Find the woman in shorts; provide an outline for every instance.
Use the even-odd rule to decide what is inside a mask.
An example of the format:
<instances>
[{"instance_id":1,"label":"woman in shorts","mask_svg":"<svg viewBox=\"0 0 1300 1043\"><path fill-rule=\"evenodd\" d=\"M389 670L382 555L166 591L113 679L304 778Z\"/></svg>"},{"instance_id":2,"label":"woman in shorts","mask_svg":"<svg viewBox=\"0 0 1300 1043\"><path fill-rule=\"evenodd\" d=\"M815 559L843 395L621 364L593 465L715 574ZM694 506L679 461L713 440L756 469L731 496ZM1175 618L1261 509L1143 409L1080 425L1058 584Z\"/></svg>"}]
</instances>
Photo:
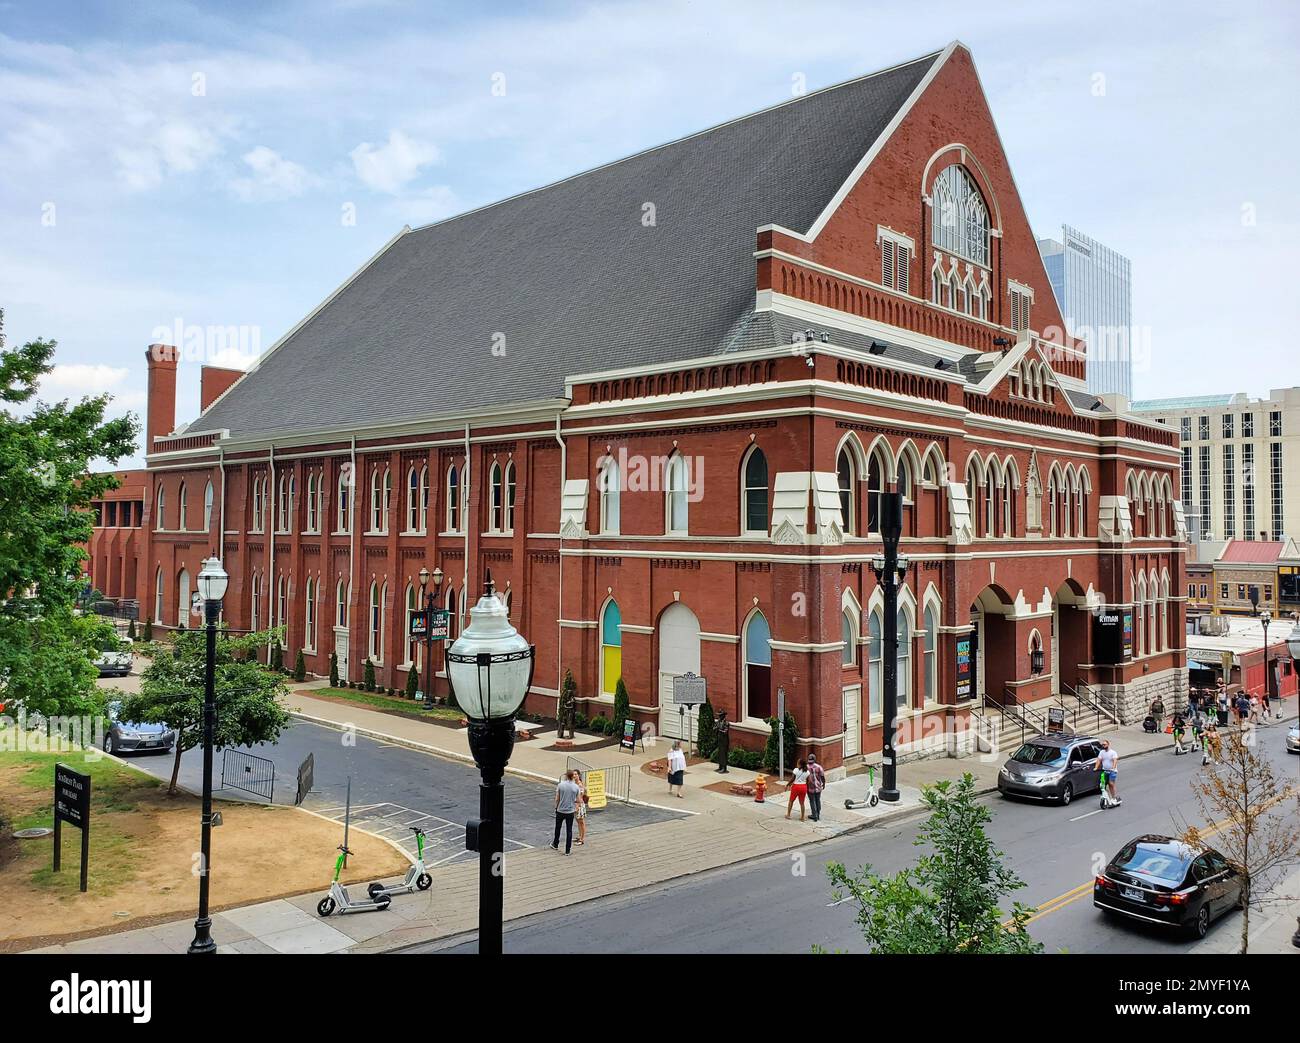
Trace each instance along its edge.
<instances>
[{"instance_id":1,"label":"woman in shorts","mask_svg":"<svg viewBox=\"0 0 1300 1043\"><path fill-rule=\"evenodd\" d=\"M806 820L806 809L807 787L809 773L807 761L801 758L793 773L793 780L790 787L786 818L790 818L795 799L799 800L801 811L801 821Z\"/></svg>"}]
</instances>

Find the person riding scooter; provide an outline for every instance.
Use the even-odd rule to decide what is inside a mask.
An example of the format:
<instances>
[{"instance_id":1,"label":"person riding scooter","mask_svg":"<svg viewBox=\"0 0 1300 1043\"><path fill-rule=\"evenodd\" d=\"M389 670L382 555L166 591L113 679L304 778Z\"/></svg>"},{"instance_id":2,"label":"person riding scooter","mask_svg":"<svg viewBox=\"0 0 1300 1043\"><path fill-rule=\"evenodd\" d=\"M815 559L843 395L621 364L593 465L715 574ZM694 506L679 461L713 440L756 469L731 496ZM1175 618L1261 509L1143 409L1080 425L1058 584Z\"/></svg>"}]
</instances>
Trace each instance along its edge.
<instances>
[{"instance_id":1,"label":"person riding scooter","mask_svg":"<svg viewBox=\"0 0 1300 1043\"><path fill-rule=\"evenodd\" d=\"M1101 745L1101 750L1093 769L1101 771L1101 780L1103 792L1102 801L1103 807L1110 807L1117 806L1123 802L1118 796L1116 787L1118 756L1117 752L1111 748L1109 740L1103 739Z\"/></svg>"}]
</instances>

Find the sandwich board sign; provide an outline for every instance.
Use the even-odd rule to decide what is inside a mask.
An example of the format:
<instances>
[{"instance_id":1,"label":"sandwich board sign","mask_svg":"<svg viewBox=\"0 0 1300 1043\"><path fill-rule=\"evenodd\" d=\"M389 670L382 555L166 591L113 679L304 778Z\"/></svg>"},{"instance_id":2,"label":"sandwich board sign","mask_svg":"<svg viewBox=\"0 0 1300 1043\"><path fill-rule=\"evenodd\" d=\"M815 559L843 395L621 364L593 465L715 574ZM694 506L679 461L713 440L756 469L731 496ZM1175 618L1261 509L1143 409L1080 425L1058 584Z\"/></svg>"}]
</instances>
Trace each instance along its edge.
<instances>
[{"instance_id":1,"label":"sandwich board sign","mask_svg":"<svg viewBox=\"0 0 1300 1043\"><path fill-rule=\"evenodd\" d=\"M604 769L590 769L586 774L586 782L588 801L588 808L592 810L599 810L605 808L607 804L606 773Z\"/></svg>"}]
</instances>

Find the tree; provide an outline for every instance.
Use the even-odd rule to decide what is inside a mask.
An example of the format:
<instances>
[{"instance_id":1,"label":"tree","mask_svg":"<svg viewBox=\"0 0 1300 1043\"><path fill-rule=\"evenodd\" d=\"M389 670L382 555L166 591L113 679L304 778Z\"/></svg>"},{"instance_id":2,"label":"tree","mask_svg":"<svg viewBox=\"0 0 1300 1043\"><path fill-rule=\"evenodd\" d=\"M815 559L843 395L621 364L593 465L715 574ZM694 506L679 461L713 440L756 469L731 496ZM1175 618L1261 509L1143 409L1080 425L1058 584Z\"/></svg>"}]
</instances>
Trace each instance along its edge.
<instances>
[{"instance_id":1,"label":"tree","mask_svg":"<svg viewBox=\"0 0 1300 1043\"><path fill-rule=\"evenodd\" d=\"M364 673L364 687L367 692L374 692L376 689L376 676L373 661L368 657L365 662Z\"/></svg>"},{"instance_id":2,"label":"tree","mask_svg":"<svg viewBox=\"0 0 1300 1043\"><path fill-rule=\"evenodd\" d=\"M764 769L769 773L777 772L780 763L778 756L778 738L779 734L777 718L771 716L768 720L770 731L764 753ZM787 770L794 766L798 734L792 714L787 709L784 719L784 765Z\"/></svg>"},{"instance_id":3,"label":"tree","mask_svg":"<svg viewBox=\"0 0 1300 1043\"><path fill-rule=\"evenodd\" d=\"M715 716L711 703L707 700L699 706L696 744L701 756L711 760L717 755L718 737L715 724Z\"/></svg>"},{"instance_id":4,"label":"tree","mask_svg":"<svg viewBox=\"0 0 1300 1043\"><path fill-rule=\"evenodd\" d=\"M153 641L153 621L151 617L146 619L143 631L143 641L148 643Z\"/></svg>"},{"instance_id":5,"label":"tree","mask_svg":"<svg viewBox=\"0 0 1300 1043\"><path fill-rule=\"evenodd\" d=\"M418 693L418 678L416 669L413 666L407 673L405 692L406 697L412 700L416 700Z\"/></svg>"},{"instance_id":6,"label":"tree","mask_svg":"<svg viewBox=\"0 0 1300 1043\"><path fill-rule=\"evenodd\" d=\"M1300 860L1300 828L1291 812L1300 807L1300 786L1279 783L1268 760L1255 753L1255 729L1222 729L1219 755L1211 770L1194 777L1191 784L1204 818L1219 825L1209 831L1186 825L1182 839L1194 848L1212 840L1214 845L1242 875L1240 954L1248 954L1251 907L1262 905L1263 897L1282 871Z\"/></svg>"},{"instance_id":7,"label":"tree","mask_svg":"<svg viewBox=\"0 0 1300 1043\"><path fill-rule=\"evenodd\" d=\"M336 652L331 652L329 659L329 681L331 688L339 688L340 680L338 669L338 658Z\"/></svg>"},{"instance_id":8,"label":"tree","mask_svg":"<svg viewBox=\"0 0 1300 1043\"><path fill-rule=\"evenodd\" d=\"M306 672L304 652L300 649L297 653L293 674L293 678L295 682L301 682L305 681Z\"/></svg>"},{"instance_id":9,"label":"tree","mask_svg":"<svg viewBox=\"0 0 1300 1043\"><path fill-rule=\"evenodd\" d=\"M248 652L266 644L269 634L232 635L223 628L218 632L216 654L216 715L214 741L216 747L244 746L276 741L290 717L277 700L287 693L282 676L267 672L254 660L248 659ZM175 796L182 753L202 743L206 639L205 631L197 629L174 635L174 655L157 656L141 675L141 693L124 696L119 714L123 720L166 724L177 731L174 765L168 793Z\"/></svg>"},{"instance_id":10,"label":"tree","mask_svg":"<svg viewBox=\"0 0 1300 1043\"><path fill-rule=\"evenodd\" d=\"M902 954L964 953L1037 953L1043 949L1025 930L1033 909L1014 903L1010 921L1004 924L999 904L1008 894L1026 885L1002 862L1003 856L987 837L983 826L992 819L989 810L976 800L973 777L967 772L955 786L948 779L922 789L923 800L930 812L914 843L930 848L914 865L891 876L876 876L865 864L852 876L841 862L827 866L835 902L847 896L857 904L857 922L873 953Z\"/></svg>"},{"instance_id":11,"label":"tree","mask_svg":"<svg viewBox=\"0 0 1300 1043\"><path fill-rule=\"evenodd\" d=\"M137 631L135 619L131 619L128 626L127 637L133 641L137 640Z\"/></svg>"},{"instance_id":12,"label":"tree","mask_svg":"<svg viewBox=\"0 0 1300 1043\"><path fill-rule=\"evenodd\" d=\"M557 708L557 735L561 738L573 738L576 709L577 688L571 670L566 669L562 682Z\"/></svg>"},{"instance_id":13,"label":"tree","mask_svg":"<svg viewBox=\"0 0 1300 1043\"><path fill-rule=\"evenodd\" d=\"M53 369L54 341L36 340L12 350L6 348L0 311L0 480L0 702L49 715L76 715L96 703L95 672L87 667L102 648L96 628L73 623L77 598L87 590L81 567L93 527L92 503L117 483L111 473L91 473L91 463L105 459L111 464L132 453L138 426L132 415L110 421L103 418L110 398L103 395L50 405L36 400L37 384Z\"/></svg>"},{"instance_id":14,"label":"tree","mask_svg":"<svg viewBox=\"0 0 1300 1043\"><path fill-rule=\"evenodd\" d=\"M613 719L617 727L618 733L621 734L625 721L631 717L630 702L630 697L623 679L621 675L615 686Z\"/></svg>"},{"instance_id":15,"label":"tree","mask_svg":"<svg viewBox=\"0 0 1300 1043\"><path fill-rule=\"evenodd\" d=\"M283 673L283 651L279 637L277 636L272 643L269 658L269 668L276 673Z\"/></svg>"}]
</instances>

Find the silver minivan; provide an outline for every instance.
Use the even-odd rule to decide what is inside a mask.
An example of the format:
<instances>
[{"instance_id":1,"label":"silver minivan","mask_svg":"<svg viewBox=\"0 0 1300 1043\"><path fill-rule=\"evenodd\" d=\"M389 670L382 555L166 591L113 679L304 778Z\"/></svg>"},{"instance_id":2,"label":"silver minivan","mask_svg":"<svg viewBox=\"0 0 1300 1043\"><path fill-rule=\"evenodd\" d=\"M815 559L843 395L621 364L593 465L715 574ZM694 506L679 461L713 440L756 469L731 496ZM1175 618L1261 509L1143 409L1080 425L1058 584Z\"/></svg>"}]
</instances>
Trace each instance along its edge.
<instances>
[{"instance_id":1,"label":"silver minivan","mask_svg":"<svg viewBox=\"0 0 1300 1043\"><path fill-rule=\"evenodd\" d=\"M1057 734L1040 735L1025 742L1005 763L999 771L998 789L1005 796L1019 796L1033 799L1058 801L1067 806L1074 797L1100 791L1100 772L1094 767L1100 752L1100 740L1091 736Z\"/></svg>"}]
</instances>

